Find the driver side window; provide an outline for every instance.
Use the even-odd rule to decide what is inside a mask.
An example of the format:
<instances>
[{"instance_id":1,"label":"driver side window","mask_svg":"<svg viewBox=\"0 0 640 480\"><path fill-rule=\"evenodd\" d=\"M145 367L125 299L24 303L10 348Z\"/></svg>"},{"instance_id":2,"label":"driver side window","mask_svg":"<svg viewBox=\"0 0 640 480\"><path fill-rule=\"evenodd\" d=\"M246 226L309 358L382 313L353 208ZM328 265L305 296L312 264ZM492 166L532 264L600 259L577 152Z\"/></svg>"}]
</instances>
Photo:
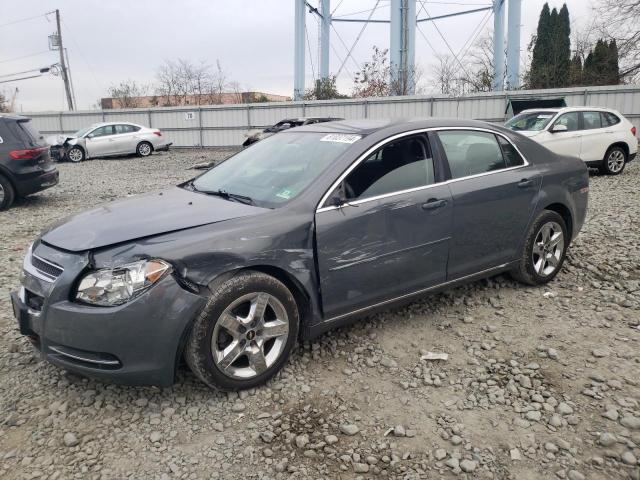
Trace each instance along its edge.
<instances>
[{"instance_id":1,"label":"driver side window","mask_svg":"<svg viewBox=\"0 0 640 480\"><path fill-rule=\"evenodd\" d=\"M558 125L563 125L567 127L567 131L577 131L579 127L579 116L578 112L570 112L562 115L558 118L554 124L554 127Z\"/></svg>"},{"instance_id":2,"label":"driver side window","mask_svg":"<svg viewBox=\"0 0 640 480\"><path fill-rule=\"evenodd\" d=\"M353 170L342 183L345 197L349 200L360 200L377 196L425 186L435 183L433 160L426 137L423 134L397 140L387 144L373 153Z\"/></svg>"}]
</instances>

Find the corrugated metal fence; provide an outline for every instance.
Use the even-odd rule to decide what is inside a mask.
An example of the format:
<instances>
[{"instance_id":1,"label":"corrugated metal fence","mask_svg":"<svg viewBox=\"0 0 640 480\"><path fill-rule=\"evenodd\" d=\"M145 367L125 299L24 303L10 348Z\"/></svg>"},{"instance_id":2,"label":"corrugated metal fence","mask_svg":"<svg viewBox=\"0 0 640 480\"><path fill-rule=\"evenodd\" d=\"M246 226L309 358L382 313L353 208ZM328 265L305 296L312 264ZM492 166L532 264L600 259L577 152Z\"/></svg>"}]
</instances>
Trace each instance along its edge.
<instances>
[{"instance_id":1,"label":"corrugated metal fence","mask_svg":"<svg viewBox=\"0 0 640 480\"><path fill-rule=\"evenodd\" d=\"M36 127L45 135L62 133L69 134L93 123L108 121L127 121L162 129L175 145L181 147L199 147L236 146L242 143L248 131L266 127L286 118L310 116L331 116L352 119L360 118L429 117L448 117L485 120L491 122L503 122L507 117L509 101L536 98L563 98L568 106L595 106L612 108L621 112L640 129L640 85L630 86L598 87L482 93L460 97L434 96L416 96L300 102L287 102L252 104L174 107L143 109L81 111L73 112L36 112L23 114L33 118Z\"/></svg>"}]
</instances>

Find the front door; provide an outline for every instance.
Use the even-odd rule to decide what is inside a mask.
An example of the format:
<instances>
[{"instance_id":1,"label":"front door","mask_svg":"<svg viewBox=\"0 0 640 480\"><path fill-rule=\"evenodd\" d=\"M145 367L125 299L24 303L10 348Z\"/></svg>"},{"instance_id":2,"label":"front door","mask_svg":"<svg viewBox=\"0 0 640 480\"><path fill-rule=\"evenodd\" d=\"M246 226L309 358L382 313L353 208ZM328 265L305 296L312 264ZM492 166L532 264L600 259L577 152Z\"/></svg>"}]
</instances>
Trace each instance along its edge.
<instances>
[{"instance_id":1,"label":"front door","mask_svg":"<svg viewBox=\"0 0 640 480\"><path fill-rule=\"evenodd\" d=\"M105 125L107 126L102 126L95 129L87 135L86 145L88 153L90 157L96 157L113 154L114 149L114 145L113 125Z\"/></svg>"},{"instance_id":2,"label":"front door","mask_svg":"<svg viewBox=\"0 0 640 480\"><path fill-rule=\"evenodd\" d=\"M451 179L449 185L453 199L453 236L450 249L447 281L454 280L505 264L517 259L527 229L537 202L537 193L541 184L541 176L534 166L528 166L512 144L503 137L490 132L470 130L442 130L438 134L451 171Z\"/></svg>"},{"instance_id":3,"label":"front door","mask_svg":"<svg viewBox=\"0 0 640 480\"><path fill-rule=\"evenodd\" d=\"M569 112L559 116L557 120L549 127L548 131L541 133L545 137L540 139L542 144L557 154L575 157L579 157L581 149L581 133L579 130L579 112ZM558 125L563 125L567 127L567 131L553 131L553 128Z\"/></svg>"},{"instance_id":4,"label":"front door","mask_svg":"<svg viewBox=\"0 0 640 480\"><path fill-rule=\"evenodd\" d=\"M439 173L434 171L434 164L426 135L412 135L388 143L371 154L346 176L329 198L344 197L347 202L338 207L325 205L316 213L316 237L322 301L325 317L331 318L360 308L421 290L445 281L452 217L452 203L448 185L435 183Z\"/></svg>"}]
</instances>

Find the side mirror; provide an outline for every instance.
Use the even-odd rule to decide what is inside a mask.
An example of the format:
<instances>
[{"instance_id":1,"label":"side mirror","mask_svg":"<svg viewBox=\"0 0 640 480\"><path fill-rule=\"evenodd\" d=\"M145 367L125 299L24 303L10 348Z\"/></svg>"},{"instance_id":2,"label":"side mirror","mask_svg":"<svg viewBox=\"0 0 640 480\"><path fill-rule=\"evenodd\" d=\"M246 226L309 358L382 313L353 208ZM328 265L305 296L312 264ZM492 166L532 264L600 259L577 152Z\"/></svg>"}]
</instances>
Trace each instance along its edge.
<instances>
[{"instance_id":1,"label":"side mirror","mask_svg":"<svg viewBox=\"0 0 640 480\"><path fill-rule=\"evenodd\" d=\"M329 198L327 203L331 206L340 207L347 203L347 199L344 190L344 185L342 184L337 187Z\"/></svg>"},{"instance_id":2,"label":"side mirror","mask_svg":"<svg viewBox=\"0 0 640 480\"><path fill-rule=\"evenodd\" d=\"M568 127L565 125L557 124L559 125L554 125L553 129L552 127L552 132L556 133L557 132L564 132L568 131Z\"/></svg>"}]
</instances>

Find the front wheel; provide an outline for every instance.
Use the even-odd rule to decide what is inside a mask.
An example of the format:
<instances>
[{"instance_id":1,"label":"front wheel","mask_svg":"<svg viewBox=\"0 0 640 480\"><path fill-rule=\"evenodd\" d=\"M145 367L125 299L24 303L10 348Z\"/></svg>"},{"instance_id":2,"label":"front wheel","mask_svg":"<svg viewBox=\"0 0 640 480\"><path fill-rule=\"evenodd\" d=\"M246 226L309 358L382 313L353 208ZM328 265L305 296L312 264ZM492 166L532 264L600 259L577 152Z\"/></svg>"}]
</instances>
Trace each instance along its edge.
<instances>
[{"instance_id":1,"label":"front wheel","mask_svg":"<svg viewBox=\"0 0 640 480\"><path fill-rule=\"evenodd\" d=\"M620 147L611 147L607 152L603 161L601 169L603 173L610 175L616 175L620 174L624 170L626 162L627 156L625 150Z\"/></svg>"},{"instance_id":2,"label":"front wheel","mask_svg":"<svg viewBox=\"0 0 640 480\"><path fill-rule=\"evenodd\" d=\"M558 213L548 210L543 210L533 223L528 233L518 267L510 273L516 280L529 285L541 285L550 282L560 270L566 257L566 252L570 241L565 221Z\"/></svg>"},{"instance_id":3,"label":"front wheel","mask_svg":"<svg viewBox=\"0 0 640 480\"><path fill-rule=\"evenodd\" d=\"M153 149L152 145L148 142L142 142L137 145L137 150L136 148L137 154L141 157L146 157L152 154Z\"/></svg>"},{"instance_id":4,"label":"front wheel","mask_svg":"<svg viewBox=\"0 0 640 480\"><path fill-rule=\"evenodd\" d=\"M67 158L73 163L77 163L81 162L85 160L85 153L83 149L77 146L74 146L69 150L67 154Z\"/></svg>"},{"instance_id":5,"label":"front wheel","mask_svg":"<svg viewBox=\"0 0 640 480\"><path fill-rule=\"evenodd\" d=\"M264 383L282 368L286 362L297 338L299 316L296 301L287 287L275 278L260 272L247 271L241 272L216 287L208 303L193 325L185 349L185 359L190 368L204 383L213 388L226 391L248 389Z\"/></svg>"}]
</instances>

